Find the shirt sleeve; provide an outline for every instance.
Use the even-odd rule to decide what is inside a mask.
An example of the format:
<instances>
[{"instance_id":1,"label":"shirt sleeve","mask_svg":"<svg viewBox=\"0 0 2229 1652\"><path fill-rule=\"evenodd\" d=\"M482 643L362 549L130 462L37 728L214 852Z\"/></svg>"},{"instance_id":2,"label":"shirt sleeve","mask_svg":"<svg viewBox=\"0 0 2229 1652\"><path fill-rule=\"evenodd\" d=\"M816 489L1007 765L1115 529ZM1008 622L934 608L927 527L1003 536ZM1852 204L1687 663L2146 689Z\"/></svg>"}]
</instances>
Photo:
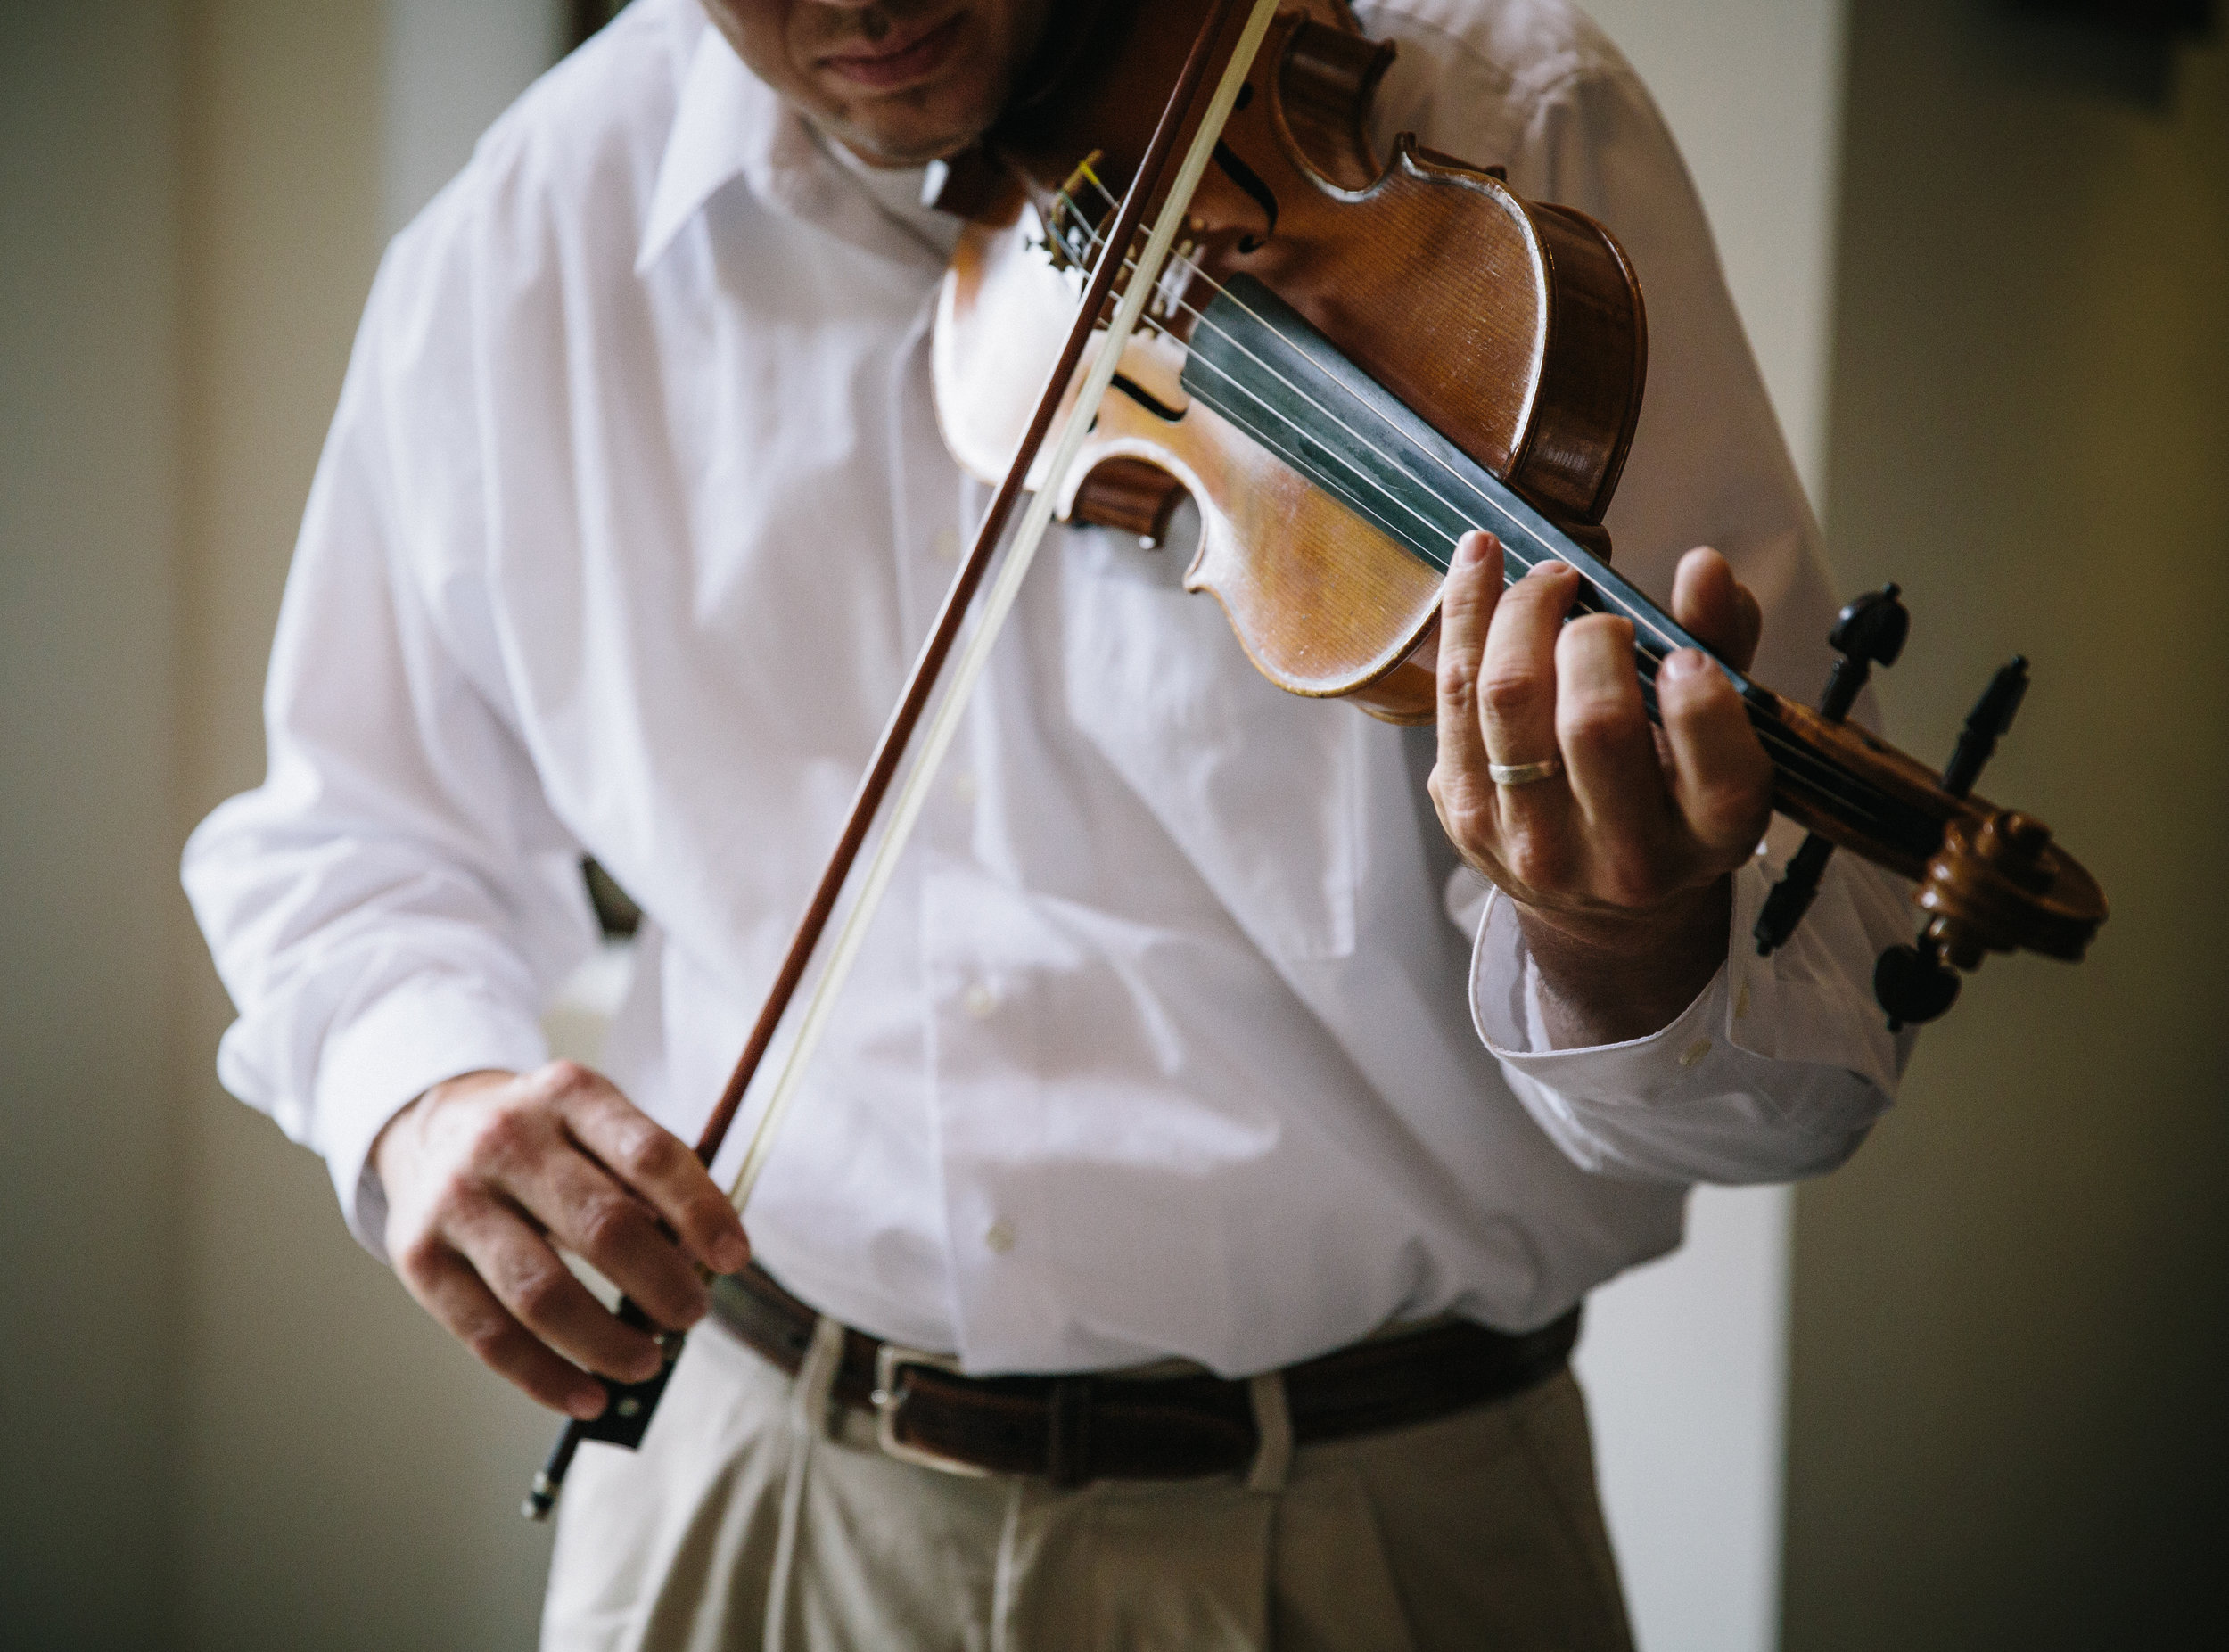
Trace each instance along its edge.
<instances>
[{"instance_id":1,"label":"shirt sleeve","mask_svg":"<svg viewBox=\"0 0 2229 1652\"><path fill-rule=\"evenodd\" d=\"M1683 1015L1652 1037L1606 1047L1553 1051L1541 1031L1537 972L1505 898L1474 910L1472 1004L1477 1028L1529 1113L1575 1163L1606 1174L1656 1181L1757 1182L1814 1174L1842 1163L1891 1101L1913 1035L1890 1035L1870 986L1880 949L1910 937L1916 921L1900 879L1839 854L1797 936L1768 959L1758 959L1749 932L1772 880L1801 834L1777 819L1767 849L1737 875L1728 963ZM1586 49L1542 62L1513 89L1514 126L1506 140L1509 182L1521 196L1575 206L1611 228L1632 260L1644 291L1649 332L1648 382L1629 460L1607 520L1619 569L1659 602L1667 601L1678 557L1698 544L1718 547L1759 600L1764 621L1756 677L1802 698L1826 676L1834 603L1819 532L1730 295L1696 189L1652 100L1631 69L1599 38Z\"/></svg>"},{"instance_id":2,"label":"shirt sleeve","mask_svg":"<svg viewBox=\"0 0 2229 1652\"><path fill-rule=\"evenodd\" d=\"M474 402L441 377L468 370L469 354L442 335L444 299L423 269L399 275L391 252L371 300L312 490L284 597L265 698L268 773L262 785L220 806L193 834L184 854L183 882L239 1015L220 1043L218 1071L225 1085L326 1159L352 1232L382 1254L385 1203L366 1156L384 1122L430 1085L468 1070L529 1068L547 1058L537 1015L556 982L594 944L575 844L553 816L511 722L457 664L428 579L430 539L472 534L469 429L443 428ZM437 466L405 455L440 454Z\"/></svg>"},{"instance_id":3,"label":"shirt sleeve","mask_svg":"<svg viewBox=\"0 0 2229 1652\"><path fill-rule=\"evenodd\" d=\"M1621 1043L1556 1050L1544 1032L1537 973L1507 898L1490 895L1474 948L1471 996L1475 1023L1521 1104L1563 1152L1582 1168L1633 1180L1740 1184L1789 1179L1829 1171L1848 1158L1890 1102L1916 1035L1911 1028L1892 1034L1871 990L1871 962L1884 947L1909 939L1914 924L1904 884L1890 875L1842 854L1831 862L1812 908L1788 943L1761 959L1750 933L1766 895L1802 834L1778 822L1763 852L1736 874L1728 959L1687 1010L1654 1035Z\"/></svg>"}]
</instances>

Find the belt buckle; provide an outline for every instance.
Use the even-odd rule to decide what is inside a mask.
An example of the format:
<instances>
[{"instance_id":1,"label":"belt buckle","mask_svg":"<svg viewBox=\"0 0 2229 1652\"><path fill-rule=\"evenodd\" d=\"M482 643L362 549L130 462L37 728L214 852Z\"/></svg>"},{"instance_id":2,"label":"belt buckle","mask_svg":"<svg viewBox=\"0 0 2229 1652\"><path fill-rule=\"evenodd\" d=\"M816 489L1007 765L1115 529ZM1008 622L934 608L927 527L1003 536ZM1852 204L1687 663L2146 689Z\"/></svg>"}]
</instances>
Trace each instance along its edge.
<instances>
[{"instance_id":1,"label":"belt buckle","mask_svg":"<svg viewBox=\"0 0 2229 1652\"><path fill-rule=\"evenodd\" d=\"M909 1393L900 1375L903 1368L917 1366L959 1374L961 1368L957 1358L884 1342L876 1349L875 1387L869 1398L876 1416L876 1443L885 1455L908 1463L958 1476L988 1477L990 1470L979 1465L902 1442L896 1435L897 1418Z\"/></svg>"}]
</instances>

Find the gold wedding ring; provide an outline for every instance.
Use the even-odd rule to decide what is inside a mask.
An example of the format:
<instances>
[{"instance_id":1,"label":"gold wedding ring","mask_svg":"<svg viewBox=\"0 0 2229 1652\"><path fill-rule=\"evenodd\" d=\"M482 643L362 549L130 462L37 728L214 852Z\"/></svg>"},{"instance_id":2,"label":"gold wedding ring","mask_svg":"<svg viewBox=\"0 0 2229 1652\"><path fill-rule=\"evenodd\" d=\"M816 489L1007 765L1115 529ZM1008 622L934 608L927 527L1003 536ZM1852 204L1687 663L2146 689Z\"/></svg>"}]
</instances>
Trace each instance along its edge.
<instances>
[{"instance_id":1,"label":"gold wedding ring","mask_svg":"<svg viewBox=\"0 0 2229 1652\"><path fill-rule=\"evenodd\" d=\"M1540 761L1518 764L1489 763L1489 777L1498 786L1517 787L1551 778L1563 772L1564 765L1559 757L1552 757Z\"/></svg>"}]
</instances>

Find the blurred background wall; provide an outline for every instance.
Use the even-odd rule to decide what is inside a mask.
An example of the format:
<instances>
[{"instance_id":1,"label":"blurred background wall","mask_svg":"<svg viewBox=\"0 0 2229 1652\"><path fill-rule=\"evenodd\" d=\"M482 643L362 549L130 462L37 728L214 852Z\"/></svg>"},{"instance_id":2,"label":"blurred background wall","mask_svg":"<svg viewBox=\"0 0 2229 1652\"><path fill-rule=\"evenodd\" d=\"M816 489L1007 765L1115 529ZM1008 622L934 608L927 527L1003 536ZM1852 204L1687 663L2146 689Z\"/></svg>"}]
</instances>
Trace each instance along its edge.
<instances>
[{"instance_id":1,"label":"blurred background wall","mask_svg":"<svg viewBox=\"0 0 2229 1652\"><path fill-rule=\"evenodd\" d=\"M1996 665L2025 650L2036 686L1983 787L2043 816L2102 879L2115 914L2078 971L2030 960L1990 963L1954 1015L1923 1037L1901 1105L1847 1170L1797 1194L1785 1638L1790 1648L2151 1648L2228 1645L2229 1451L2225 1451L2229 1247L2221 1179L2229 1169L2229 883L2218 862L2229 797L2229 661L2214 633L2229 587L2229 59L2219 31L2198 44L2012 13L1980 0L1853 0L1845 122L1827 514L1839 571L1853 588L1900 579L1915 617L1904 660L1883 678L1890 735L1915 753L1945 755L1964 711Z\"/></svg>"},{"instance_id":2,"label":"blurred background wall","mask_svg":"<svg viewBox=\"0 0 2229 1652\"><path fill-rule=\"evenodd\" d=\"M181 1339L181 1084L172 998L182 914L175 889L179 530L184 473L179 448L181 33L175 12L127 4L29 4L6 0L0 37L0 1643L33 1647L159 1645L177 1590Z\"/></svg>"},{"instance_id":3,"label":"blurred background wall","mask_svg":"<svg viewBox=\"0 0 2229 1652\"><path fill-rule=\"evenodd\" d=\"M1905 1102L1850 1170L1797 1196L1791 1283L1784 1194L1702 1195L1690 1253L1607 1291L1589 1338L1610 1498L1648 1648L1787 1647L2189 1645L2202 1561L2225 1550L2219 1313L2229 1269L2208 1174L2225 1163L2220 875L2203 860L2225 793L2224 665L2205 634L2229 544L2229 145L2220 44L2163 45L1960 0L1700 0L1678 9L1605 0L1595 8L1657 89L1713 212L1731 282L1848 588L1901 578L1916 609L1914 644L1886 688L1894 736L1936 753L1994 665L2026 648L2040 681L1992 780L2050 818L2104 877L2118 915L2085 969L1994 963L1922 1048ZM9 922L0 995L0 1647L472 1648L530 1645L545 1543L513 1510L547 1425L451 1346L342 1232L321 1168L214 1087L210 1051L228 1015L175 891L176 848L208 806L259 777L259 681L292 532L377 251L563 33L554 0L0 0L0 893Z\"/></svg>"}]
</instances>

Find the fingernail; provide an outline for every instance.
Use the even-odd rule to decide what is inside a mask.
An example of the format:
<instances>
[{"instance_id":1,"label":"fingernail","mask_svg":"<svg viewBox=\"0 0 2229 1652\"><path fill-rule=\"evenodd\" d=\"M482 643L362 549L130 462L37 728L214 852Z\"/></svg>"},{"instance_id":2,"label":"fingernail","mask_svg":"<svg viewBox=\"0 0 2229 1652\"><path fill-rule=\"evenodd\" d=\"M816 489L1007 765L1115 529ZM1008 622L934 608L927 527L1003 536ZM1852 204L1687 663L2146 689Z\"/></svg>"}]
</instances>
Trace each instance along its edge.
<instances>
[{"instance_id":1,"label":"fingernail","mask_svg":"<svg viewBox=\"0 0 2229 1652\"><path fill-rule=\"evenodd\" d=\"M1544 557L1534 563L1527 571L1526 577L1550 577L1565 570L1568 565L1553 557Z\"/></svg>"},{"instance_id":2,"label":"fingernail","mask_svg":"<svg viewBox=\"0 0 2229 1652\"><path fill-rule=\"evenodd\" d=\"M1698 650L1683 648L1668 654L1659 668L1659 676L1681 681L1707 668L1705 657Z\"/></svg>"},{"instance_id":3,"label":"fingernail","mask_svg":"<svg viewBox=\"0 0 2229 1652\"><path fill-rule=\"evenodd\" d=\"M1469 532L1462 538L1459 548L1462 561L1467 564L1475 564L1485 562L1494 547L1492 537L1481 532Z\"/></svg>"},{"instance_id":4,"label":"fingernail","mask_svg":"<svg viewBox=\"0 0 2229 1652\"><path fill-rule=\"evenodd\" d=\"M569 1416L584 1422L592 1421L603 1413L606 1401L605 1391L600 1386L590 1386L577 1390L567 1397L564 1409Z\"/></svg>"},{"instance_id":5,"label":"fingernail","mask_svg":"<svg viewBox=\"0 0 2229 1652\"><path fill-rule=\"evenodd\" d=\"M711 1262L716 1271L721 1274L732 1274L739 1271L746 1266L750 1259L750 1248L743 1236L738 1233L724 1235L715 1241L711 1250Z\"/></svg>"}]
</instances>

